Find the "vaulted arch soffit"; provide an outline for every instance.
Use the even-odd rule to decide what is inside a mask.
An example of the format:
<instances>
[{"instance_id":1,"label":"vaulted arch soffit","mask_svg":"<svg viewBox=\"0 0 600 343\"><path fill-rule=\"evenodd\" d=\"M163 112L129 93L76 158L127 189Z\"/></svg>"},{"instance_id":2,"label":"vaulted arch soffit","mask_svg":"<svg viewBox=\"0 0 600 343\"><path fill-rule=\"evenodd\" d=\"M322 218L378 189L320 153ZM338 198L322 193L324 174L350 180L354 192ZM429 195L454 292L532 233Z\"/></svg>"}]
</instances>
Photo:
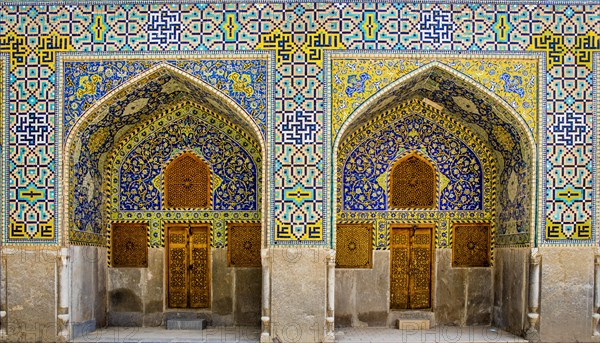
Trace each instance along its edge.
<instances>
[{"instance_id":1,"label":"vaulted arch soffit","mask_svg":"<svg viewBox=\"0 0 600 343\"><path fill-rule=\"evenodd\" d=\"M163 221L186 220L212 222L214 235L211 239L211 244L216 247L226 247L226 235L223 221L239 220L256 221L261 220L262 196L262 158L259 145L249 135L219 115L207 111L197 104L184 102L174 106L161 115L137 126L114 147L107 160L107 174L106 201L107 215L111 220L120 221L138 217L140 213L144 219L149 219L153 224L150 229L150 246L159 246L163 244L161 234ZM167 166L183 154L192 154L209 165L211 177L211 208L190 210L185 208L171 209L165 206L165 171Z\"/></svg>"}]
</instances>

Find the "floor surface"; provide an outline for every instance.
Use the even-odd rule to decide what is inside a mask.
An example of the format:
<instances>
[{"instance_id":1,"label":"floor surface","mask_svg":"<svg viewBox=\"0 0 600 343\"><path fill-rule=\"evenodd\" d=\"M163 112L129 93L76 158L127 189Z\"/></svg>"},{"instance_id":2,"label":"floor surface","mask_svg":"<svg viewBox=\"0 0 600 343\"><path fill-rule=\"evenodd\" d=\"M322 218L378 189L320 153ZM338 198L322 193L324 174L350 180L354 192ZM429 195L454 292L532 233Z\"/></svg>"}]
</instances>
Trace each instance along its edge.
<instances>
[{"instance_id":1,"label":"floor surface","mask_svg":"<svg viewBox=\"0 0 600 343\"><path fill-rule=\"evenodd\" d=\"M458 327L450 326L438 326L428 330L402 330L386 328L341 328L336 331L336 342L372 343L390 343L394 342L423 343L427 342L478 343L504 342L509 343L527 343L524 339L503 331L487 326ZM204 330L167 330L163 328L142 328L111 327L97 330L87 335L76 338L73 342L126 343L165 343L238 342L242 343L259 341L260 329L252 327L210 327ZM292 336L289 341L294 341Z\"/></svg>"}]
</instances>

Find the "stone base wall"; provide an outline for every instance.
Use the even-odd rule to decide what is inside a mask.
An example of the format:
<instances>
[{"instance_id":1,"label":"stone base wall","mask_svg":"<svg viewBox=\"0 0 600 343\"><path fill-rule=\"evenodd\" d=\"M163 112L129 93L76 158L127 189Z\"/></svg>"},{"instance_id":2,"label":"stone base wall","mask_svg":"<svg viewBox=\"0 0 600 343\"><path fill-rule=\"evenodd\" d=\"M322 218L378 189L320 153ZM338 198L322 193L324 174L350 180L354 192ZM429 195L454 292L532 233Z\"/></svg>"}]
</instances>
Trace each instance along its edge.
<instances>
[{"instance_id":1,"label":"stone base wall","mask_svg":"<svg viewBox=\"0 0 600 343\"><path fill-rule=\"evenodd\" d=\"M596 247L571 247L551 248L547 247L538 249L541 256L541 268L540 337L543 342L600 342L600 337L593 336L592 320L594 297L594 259L597 249Z\"/></svg>"},{"instance_id":2,"label":"stone base wall","mask_svg":"<svg viewBox=\"0 0 600 343\"><path fill-rule=\"evenodd\" d=\"M406 313L415 318L432 320L431 325L489 325L492 320L492 312L493 286L492 268L452 268L451 263L451 249L436 249L432 301L432 309L415 311L397 311L389 309L390 289L390 251L374 251L373 267L369 269L336 269L335 306L335 322L337 327L395 327L397 318L407 318Z\"/></svg>"},{"instance_id":3,"label":"stone base wall","mask_svg":"<svg viewBox=\"0 0 600 343\"><path fill-rule=\"evenodd\" d=\"M64 341L62 323L56 316L68 315L71 326L71 337L84 335L97 328L109 325L164 326L164 320L178 312L165 308L164 249L150 249L149 268L107 268L105 248L69 247L70 279L67 285L68 308L61 306L61 295L65 290L61 280L61 255L57 249L2 248L0 276L0 330L4 340L53 342ZM432 319L433 325L493 325L521 336L527 327L530 248L498 248L495 253L495 263L493 268L452 268L450 249L437 249L432 311L413 311L412 316ZM600 342L600 336L593 336L594 264L597 247L540 248L541 261L539 338L544 342ZM284 341L323 341L327 296L327 272L326 255L323 249L271 249L271 293L270 312L272 337ZM372 270L338 269L335 273L335 318L337 327L394 327L396 319L404 315L399 311L389 311L389 251L375 251ZM209 319L213 325L258 325L261 318L261 268L231 268L227 266L227 249L214 249L212 253L212 305L211 309L189 312Z\"/></svg>"},{"instance_id":4,"label":"stone base wall","mask_svg":"<svg viewBox=\"0 0 600 343\"><path fill-rule=\"evenodd\" d=\"M154 248L149 250L148 268L108 268L108 326L164 326L167 318L176 316L195 317L207 319L210 325L252 325L256 326L260 325L261 308L261 288L262 276L260 268L233 268L228 266L226 249L211 249L211 307L207 309L169 309L166 302L166 287L165 252L164 248Z\"/></svg>"},{"instance_id":5,"label":"stone base wall","mask_svg":"<svg viewBox=\"0 0 600 343\"><path fill-rule=\"evenodd\" d=\"M4 312L5 316L1 318L0 325L5 340L27 342L35 341L48 342L65 341L59 334L61 328L57 320L58 288L57 276L60 263L60 253L56 248L39 247L19 247L17 248L3 248L1 252L0 285L0 310Z\"/></svg>"},{"instance_id":6,"label":"stone base wall","mask_svg":"<svg viewBox=\"0 0 600 343\"><path fill-rule=\"evenodd\" d=\"M326 249L320 248L302 248L280 249L271 249L271 337L282 342L323 342L325 334L325 324L327 293L327 276Z\"/></svg>"},{"instance_id":7,"label":"stone base wall","mask_svg":"<svg viewBox=\"0 0 600 343\"><path fill-rule=\"evenodd\" d=\"M529 272L529 264L530 248L497 248L495 252L494 273L494 291L493 322L495 326L519 336L523 335L524 331L527 327L528 296Z\"/></svg>"},{"instance_id":8,"label":"stone base wall","mask_svg":"<svg viewBox=\"0 0 600 343\"><path fill-rule=\"evenodd\" d=\"M493 286L494 288L493 267L479 268L452 268L452 249L436 249L436 263L434 303L435 322L439 325L457 325L461 326L474 325L490 325L492 320Z\"/></svg>"},{"instance_id":9,"label":"stone base wall","mask_svg":"<svg viewBox=\"0 0 600 343\"><path fill-rule=\"evenodd\" d=\"M107 323L106 309L107 252L106 248L101 248L89 246L71 246L69 249L69 260L71 268L71 279L70 316L72 328L71 336L74 338L85 335L97 328L105 327Z\"/></svg>"}]
</instances>

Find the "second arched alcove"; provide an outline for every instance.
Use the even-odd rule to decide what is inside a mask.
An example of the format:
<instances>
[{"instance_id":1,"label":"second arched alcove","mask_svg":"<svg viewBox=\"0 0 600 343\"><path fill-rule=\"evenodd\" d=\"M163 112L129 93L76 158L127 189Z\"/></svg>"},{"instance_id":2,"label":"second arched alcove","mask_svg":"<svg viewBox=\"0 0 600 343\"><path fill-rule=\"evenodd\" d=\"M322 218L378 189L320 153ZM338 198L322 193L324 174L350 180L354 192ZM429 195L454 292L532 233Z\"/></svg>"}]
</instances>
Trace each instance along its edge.
<instances>
[{"instance_id":1,"label":"second arched alcove","mask_svg":"<svg viewBox=\"0 0 600 343\"><path fill-rule=\"evenodd\" d=\"M497 325L519 334L526 325L527 250L512 247L527 246L534 226L533 193L535 147L528 129L504 102L476 83L441 63L433 62L391 83L357 108L340 127L334 139L335 172L334 183L336 260L343 261L336 270L335 307L335 326L396 326L396 319L425 319L432 325ZM415 163L403 170L401 165L409 160ZM515 301L505 302L505 296L514 297ZM365 268L363 261L372 261ZM362 262L353 266L353 260Z\"/></svg>"}]
</instances>

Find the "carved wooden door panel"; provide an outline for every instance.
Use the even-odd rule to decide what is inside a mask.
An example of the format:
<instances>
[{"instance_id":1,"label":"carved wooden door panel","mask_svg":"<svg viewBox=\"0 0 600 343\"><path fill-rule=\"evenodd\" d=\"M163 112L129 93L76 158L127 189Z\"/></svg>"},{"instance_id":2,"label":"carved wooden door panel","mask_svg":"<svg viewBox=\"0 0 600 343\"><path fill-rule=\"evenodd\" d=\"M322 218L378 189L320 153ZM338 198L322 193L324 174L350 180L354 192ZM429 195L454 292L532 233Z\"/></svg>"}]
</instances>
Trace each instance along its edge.
<instances>
[{"instance_id":1,"label":"carved wooden door panel","mask_svg":"<svg viewBox=\"0 0 600 343\"><path fill-rule=\"evenodd\" d=\"M167 231L168 233L168 260L167 264L168 274L168 306L174 308L187 307L188 299L187 300L188 288L187 262L189 259L187 251L188 236L187 238L187 227L169 227Z\"/></svg>"},{"instance_id":2,"label":"carved wooden door panel","mask_svg":"<svg viewBox=\"0 0 600 343\"><path fill-rule=\"evenodd\" d=\"M432 243L432 228L421 226L391 226L391 268L390 309L422 309L431 307L432 263L433 258Z\"/></svg>"},{"instance_id":3,"label":"carved wooden door panel","mask_svg":"<svg viewBox=\"0 0 600 343\"><path fill-rule=\"evenodd\" d=\"M209 257L209 226L201 224L171 224L166 228L167 234L167 297L168 306L172 308L205 308L210 306L210 280Z\"/></svg>"},{"instance_id":4,"label":"carved wooden door panel","mask_svg":"<svg viewBox=\"0 0 600 343\"><path fill-rule=\"evenodd\" d=\"M421 309L431 307L431 292L432 242L431 228L415 228L413 233L411 244L410 268L409 303L411 309Z\"/></svg>"},{"instance_id":5,"label":"carved wooden door panel","mask_svg":"<svg viewBox=\"0 0 600 343\"><path fill-rule=\"evenodd\" d=\"M409 286L410 240L410 229L406 228L397 228L392 229L391 244L391 273L390 278L391 282L390 297L390 307L393 309L407 309L409 304L408 295Z\"/></svg>"},{"instance_id":6,"label":"carved wooden door panel","mask_svg":"<svg viewBox=\"0 0 600 343\"><path fill-rule=\"evenodd\" d=\"M208 227L204 226L205 227L191 227L190 231L191 235L190 244L191 251L190 272L190 307L195 308L205 308L209 307L210 291L210 283L208 263L209 241Z\"/></svg>"}]
</instances>

